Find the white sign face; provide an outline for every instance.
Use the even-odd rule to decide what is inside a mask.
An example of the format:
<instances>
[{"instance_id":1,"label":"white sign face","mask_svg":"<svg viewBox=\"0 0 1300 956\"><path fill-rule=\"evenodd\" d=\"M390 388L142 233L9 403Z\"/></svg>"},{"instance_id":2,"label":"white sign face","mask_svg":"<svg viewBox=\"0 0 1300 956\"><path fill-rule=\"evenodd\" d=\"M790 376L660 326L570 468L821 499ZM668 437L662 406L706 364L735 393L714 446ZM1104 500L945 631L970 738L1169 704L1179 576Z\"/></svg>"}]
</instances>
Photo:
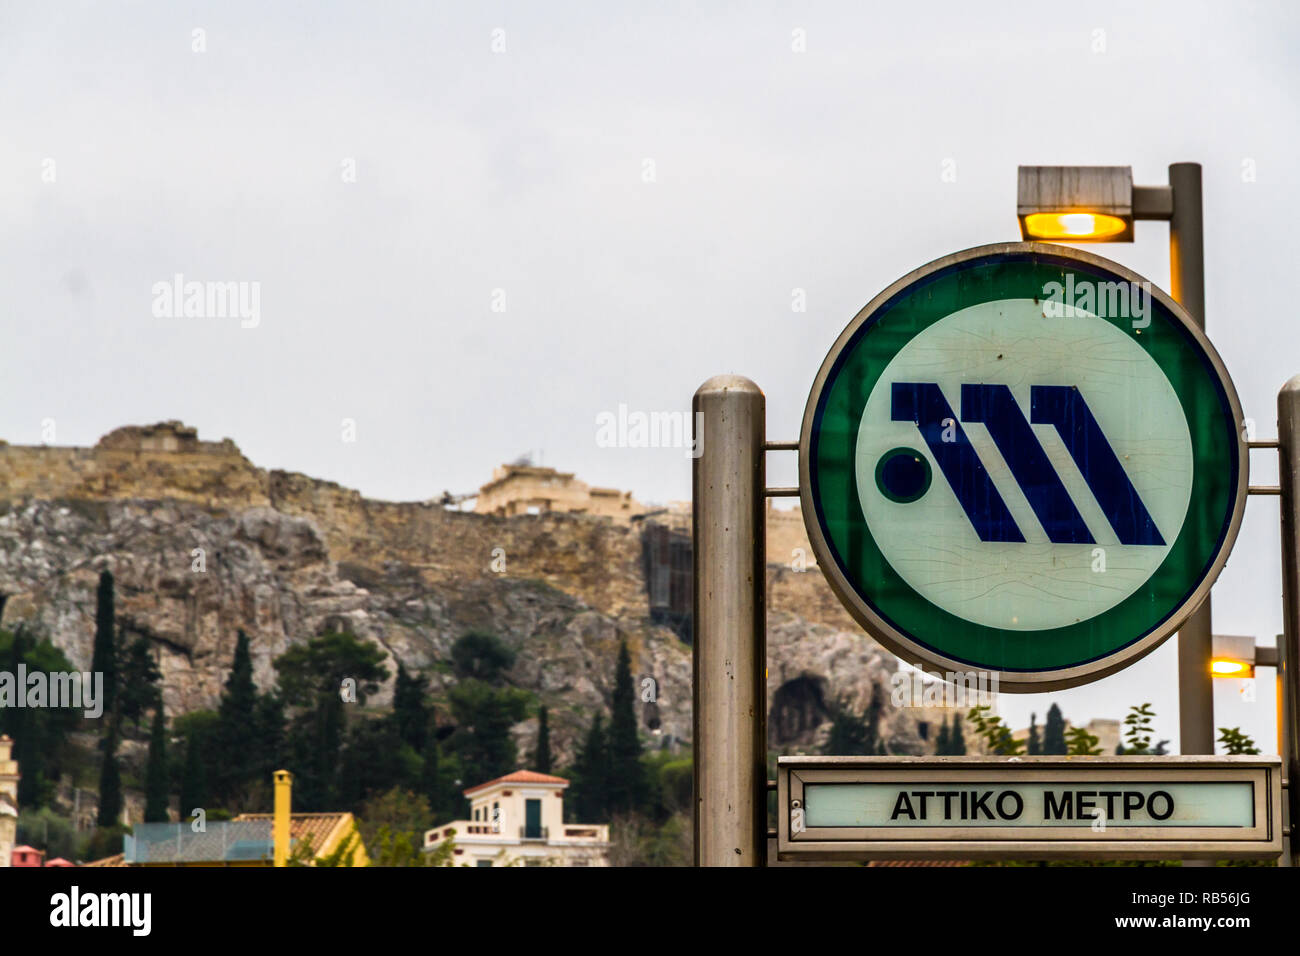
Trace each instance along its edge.
<instances>
[{"instance_id":1,"label":"white sign face","mask_svg":"<svg viewBox=\"0 0 1300 956\"><path fill-rule=\"evenodd\" d=\"M1055 316L1050 302L1018 299L983 302L946 316L917 335L894 356L872 390L861 417L856 448L857 488L862 514L886 560L918 594L949 613L978 625L1021 631L1046 630L1085 621L1119 604L1144 584L1165 559L1186 517L1193 479L1192 442L1178 396L1162 370L1133 337L1087 311ZM877 480L877 471L892 449L906 448L926 457L933 484L944 483L944 472L932 451L916 440L916 421L894 415L896 385L936 385L954 416L946 437L955 442L960 427L1010 514L1020 540L982 540L956 493L893 496L887 479ZM1121 541L1057 426L1033 421L1048 416L1036 387L1059 387L1065 366L1078 403L1089 411L1120 463L1135 495L1158 533ZM1022 487L1007 460L1025 429L1034 436L1060 486L1031 479ZM1025 461L1020 476L1033 475L1033 462ZM1056 522L1041 520L1050 507Z\"/></svg>"},{"instance_id":2,"label":"white sign face","mask_svg":"<svg viewBox=\"0 0 1300 956\"><path fill-rule=\"evenodd\" d=\"M982 828L1013 827L1227 827L1246 828L1254 825L1253 787L1247 782L1145 783L1116 779L1069 783L1033 783L1011 782L908 784L878 783L805 785L804 818L807 827L889 827L930 828L960 826Z\"/></svg>"},{"instance_id":3,"label":"white sign face","mask_svg":"<svg viewBox=\"0 0 1300 956\"><path fill-rule=\"evenodd\" d=\"M1235 756L1091 757L779 757L778 761L778 858L849 860L903 858L974 859L1086 859L1275 858L1281 851L1282 792L1280 758Z\"/></svg>"}]
</instances>

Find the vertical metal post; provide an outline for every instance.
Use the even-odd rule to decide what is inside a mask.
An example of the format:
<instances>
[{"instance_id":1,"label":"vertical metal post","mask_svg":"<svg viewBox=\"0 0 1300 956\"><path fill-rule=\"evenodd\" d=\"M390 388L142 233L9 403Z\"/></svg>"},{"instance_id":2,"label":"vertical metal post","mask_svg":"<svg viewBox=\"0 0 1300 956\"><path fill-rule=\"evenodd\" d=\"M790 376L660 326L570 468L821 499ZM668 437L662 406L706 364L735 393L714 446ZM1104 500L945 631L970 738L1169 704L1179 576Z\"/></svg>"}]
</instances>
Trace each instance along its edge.
<instances>
[{"instance_id":1,"label":"vertical metal post","mask_svg":"<svg viewBox=\"0 0 1300 956\"><path fill-rule=\"evenodd\" d=\"M1278 643L1278 672L1284 697L1283 712L1283 774L1288 787L1284 802L1284 820L1292 829L1290 839L1285 841L1283 865L1300 866L1300 839L1294 829L1300 821L1300 675L1300 376L1295 376L1284 385L1278 396L1279 475L1280 495L1283 605L1283 634Z\"/></svg>"},{"instance_id":2,"label":"vertical metal post","mask_svg":"<svg viewBox=\"0 0 1300 956\"><path fill-rule=\"evenodd\" d=\"M1206 323L1205 304L1204 244L1201 165L1196 163L1177 163L1169 166L1169 181L1173 197L1173 208L1170 225L1171 294L1203 330ZM1178 635L1180 746L1181 754L1214 754L1213 679L1210 669L1212 654L1212 596L1207 595L1202 605L1181 628Z\"/></svg>"},{"instance_id":3,"label":"vertical metal post","mask_svg":"<svg viewBox=\"0 0 1300 956\"><path fill-rule=\"evenodd\" d=\"M693 398L693 417L697 454L693 467L694 632L693 636L694 740L694 845L696 866L764 866L766 854L765 465L765 396L753 382L741 376L715 376L702 385Z\"/></svg>"}]
</instances>

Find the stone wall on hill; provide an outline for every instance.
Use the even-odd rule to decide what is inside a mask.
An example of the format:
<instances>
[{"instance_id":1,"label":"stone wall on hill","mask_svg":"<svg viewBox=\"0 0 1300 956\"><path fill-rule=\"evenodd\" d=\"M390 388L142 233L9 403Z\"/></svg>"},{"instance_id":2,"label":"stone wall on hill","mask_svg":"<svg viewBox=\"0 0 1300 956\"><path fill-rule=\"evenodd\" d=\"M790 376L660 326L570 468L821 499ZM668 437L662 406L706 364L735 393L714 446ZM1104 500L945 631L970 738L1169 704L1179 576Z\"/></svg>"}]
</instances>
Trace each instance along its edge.
<instances>
[{"instance_id":1,"label":"stone wall on hill","mask_svg":"<svg viewBox=\"0 0 1300 956\"><path fill-rule=\"evenodd\" d=\"M430 675L435 695L447 690L449 645L467 630L491 630L520 652L511 679L551 708L553 745L566 760L596 710L608 706L617 643L627 639L638 679L654 678L657 700L638 702L645 734L670 745L691 739L690 650L678 622L650 602L646 528L655 524L562 513L500 517L448 510L433 502L378 502L330 481L253 466L230 440L204 442L179 422L114 430L91 449L0 445L0 626L25 621L55 642L78 667L88 668L93 640L96 579L105 567L117 577L119 619L126 634L146 637L160 659L169 714L216 706L240 628L251 636L256 680L265 688L274 681L273 658L329 627L344 627L383 646L390 659ZM831 707L841 700L863 710L874 692L887 695L896 660L863 635L835 599L814 564L801 572L783 551L798 548L802 530L788 511L774 519L776 553L768 570L770 702L774 748L813 750L825 740ZM926 746L915 713L892 710L885 722L893 749L914 753ZM677 536L659 548L679 565L690 535L676 514L654 533ZM531 747L532 719L514 728L519 741ZM678 572L674 602L682 604ZM387 704L389 687L374 702Z\"/></svg>"}]
</instances>

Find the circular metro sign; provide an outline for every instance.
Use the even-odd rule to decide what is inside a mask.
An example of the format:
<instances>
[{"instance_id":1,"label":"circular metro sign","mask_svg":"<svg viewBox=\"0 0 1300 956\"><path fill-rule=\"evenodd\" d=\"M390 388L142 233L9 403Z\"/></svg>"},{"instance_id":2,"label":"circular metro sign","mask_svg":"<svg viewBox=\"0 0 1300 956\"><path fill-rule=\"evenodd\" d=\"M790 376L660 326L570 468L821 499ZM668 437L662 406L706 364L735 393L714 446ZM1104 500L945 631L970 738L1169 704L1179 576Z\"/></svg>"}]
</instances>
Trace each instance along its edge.
<instances>
[{"instance_id":1,"label":"circular metro sign","mask_svg":"<svg viewBox=\"0 0 1300 956\"><path fill-rule=\"evenodd\" d=\"M1226 561L1244 512L1248 464L1240 404L1223 362L1183 309L1136 273L1089 253L1037 242L983 246L942 258L900 279L869 303L841 334L820 369L806 408L800 441L801 503L813 550L833 589L855 619L891 651L916 665L946 672L988 671L1006 691L1043 691L1085 683L1121 669L1160 645L1197 608Z\"/></svg>"}]
</instances>

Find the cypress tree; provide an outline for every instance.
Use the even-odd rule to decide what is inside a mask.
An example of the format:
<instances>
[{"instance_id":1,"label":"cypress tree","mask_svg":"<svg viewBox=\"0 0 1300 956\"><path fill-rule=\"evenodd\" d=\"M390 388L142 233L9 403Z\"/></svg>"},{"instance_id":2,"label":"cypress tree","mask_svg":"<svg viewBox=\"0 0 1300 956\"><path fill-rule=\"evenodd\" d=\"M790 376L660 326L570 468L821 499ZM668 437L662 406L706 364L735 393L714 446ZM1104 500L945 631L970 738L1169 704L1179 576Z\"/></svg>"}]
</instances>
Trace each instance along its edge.
<instances>
[{"instance_id":1,"label":"cypress tree","mask_svg":"<svg viewBox=\"0 0 1300 956\"><path fill-rule=\"evenodd\" d=\"M952 728L949 738L949 755L962 756L966 755L967 751L964 739L962 718L960 714L953 714Z\"/></svg>"},{"instance_id":2,"label":"cypress tree","mask_svg":"<svg viewBox=\"0 0 1300 956\"><path fill-rule=\"evenodd\" d=\"M423 757L421 784L421 790L428 802L434 817L434 824L441 822L441 812L444 802L444 786L441 771L441 758L437 741L430 741L426 747Z\"/></svg>"},{"instance_id":3,"label":"cypress tree","mask_svg":"<svg viewBox=\"0 0 1300 956\"><path fill-rule=\"evenodd\" d=\"M102 744L104 757L101 768L97 825L101 827L112 827L118 824L122 809L122 797L120 773L116 757L117 737L115 729L110 726L108 733Z\"/></svg>"},{"instance_id":4,"label":"cypress tree","mask_svg":"<svg viewBox=\"0 0 1300 956\"><path fill-rule=\"evenodd\" d=\"M273 693L258 696L255 719L256 737L250 744L255 781L270 781L274 772L283 767L287 759L286 746L286 719L283 704L279 696Z\"/></svg>"},{"instance_id":5,"label":"cypress tree","mask_svg":"<svg viewBox=\"0 0 1300 956\"><path fill-rule=\"evenodd\" d=\"M41 804L47 743L43 725L51 712L40 709L0 706L0 734L8 734L13 740L12 758L19 763L21 774L17 787L18 806L32 806ZM29 637L21 622L12 633L7 670L10 675L18 675L20 665L34 663L28 653L34 649L35 641Z\"/></svg>"},{"instance_id":6,"label":"cypress tree","mask_svg":"<svg viewBox=\"0 0 1300 956\"><path fill-rule=\"evenodd\" d=\"M244 787L253 780L256 772L256 754L248 739L256 727L258 694L254 682L249 639L243 630L239 630L232 664L219 705L214 750L215 773L212 783L219 800L226 803L236 800Z\"/></svg>"},{"instance_id":7,"label":"cypress tree","mask_svg":"<svg viewBox=\"0 0 1300 956\"><path fill-rule=\"evenodd\" d=\"M615 672L609 732L609 761L610 771L608 784L609 808L612 812L628 812L640 806L645 794L645 773L641 762L642 746L638 733L634 703L635 689L627 644L624 640L620 645Z\"/></svg>"},{"instance_id":8,"label":"cypress tree","mask_svg":"<svg viewBox=\"0 0 1300 956\"><path fill-rule=\"evenodd\" d=\"M157 706L160 698L159 683L162 676L155 663L148 641L142 637L135 640L125 652L118 666L117 681L119 688L117 695L119 713L122 718L131 720L138 729L140 720L149 709Z\"/></svg>"},{"instance_id":9,"label":"cypress tree","mask_svg":"<svg viewBox=\"0 0 1300 956\"><path fill-rule=\"evenodd\" d=\"M880 734L880 723L883 706L882 696L878 687L873 687L872 698L867 710L866 719L869 744L874 742L877 752L882 754L886 753L883 741Z\"/></svg>"},{"instance_id":10,"label":"cypress tree","mask_svg":"<svg viewBox=\"0 0 1300 956\"><path fill-rule=\"evenodd\" d=\"M1065 735L1065 723L1062 713L1057 704L1053 703L1048 711L1043 734L1041 752L1046 755L1063 755L1067 753L1067 747Z\"/></svg>"},{"instance_id":11,"label":"cypress tree","mask_svg":"<svg viewBox=\"0 0 1300 956\"><path fill-rule=\"evenodd\" d=\"M1039 755L1042 751L1038 728L1036 724L1036 714L1031 713L1031 720L1028 733L1027 744L1027 755Z\"/></svg>"},{"instance_id":12,"label":"cypress tree","mask_svg":"<svg viewBox=\"0 0 1300 956\"><path fill-rule=\"evenodd\" d=\"M169 799L166 754L165 718L162 706L158 705L155 709L150 740L146 773L146 798L144 822L149 823L169 821L168 807Z\"/></svg>"},{"instance_id":13,"label":"cypress tree","mask_svg":"<svg viewBox=\"0 0 1300 956\"><path fill-rule=\"evenodd\" d=\"M203 739L197 730L192 730L186 737L186 753L180 793L181 806L180 811L182 818L187 819L195 808L208 808L208 789L204 755Z\"/></svg>"},{"instance_id":14,"label":"cypress tree","mask_svg":"<svg viewBox=\"0 0 1300 956\"><path fill-rule=\"evenodd\" d=\"M537 743L534 761L534 767L537 772L544 773L551 773L551 757L549 741L548 712L546 707L542 706L539 711L539 719Z\"/></svg>"},{"instance_id":15,"label":"cypress tree","mask_svg":"<svg viewBox=\"0 0 1300 956\"><path fill-rule=\"evenodd\" d=\"M876 750L876 742L864 717L854 712L847 701L841 700L835 705L832 722L824 750L827 755L849 756L854 755L873 755Z\"/></svg>"},{"instance_id":16,"label":"cypress tree","mask_svg":"<svg viewBox=\"0 0 1300 956\"><path fill-rule=\"evenodd\" d=\"M602 716L598 711L593 720L591 727L576 760L573 773L576 778L574 788L577 792L573 802L575 811L582 822L596 822L607 821L609 814L609 801L608 786L609 768L607 742Z\"/></svg>"},{"instance_id":17,"label":"cypress tree","mask_svg":"<svg viewBox=\"0 0 1300 956\"><path fill-rule=\"evenodd\" d=\"M949 723L946 717L941 723L936 740L935 753L936 756L944 756L948 755L950 746L949 739Z\"/></svg>"},{"instance_id":18,"label":"cypress tree","mask_svg":"<svg viewBox=\"0 0 1300 956\"><path fill-rule=\"evenodd\" d=\"M103 674L104 714L111 714L115 711L116 696L117 654L115 638L116 629L115 614L115 590L113 574L105 569L100 575L97 594L96 623L92 661L92 672Z\"/></svg>"},{"instance_id":19,"label":"cypress tree","mask_svg":"<svg viewBox=\"0 0 1300 956\"><path fill-rule=\"evenodd\" d=\"M393 715L396 722L399 735L404 743L410 745L418 754L424 751L429 718L424 701L426 689L426 679L418 675L412 676L399 661L393 692Z\"/></svg>"}]
</instances>

